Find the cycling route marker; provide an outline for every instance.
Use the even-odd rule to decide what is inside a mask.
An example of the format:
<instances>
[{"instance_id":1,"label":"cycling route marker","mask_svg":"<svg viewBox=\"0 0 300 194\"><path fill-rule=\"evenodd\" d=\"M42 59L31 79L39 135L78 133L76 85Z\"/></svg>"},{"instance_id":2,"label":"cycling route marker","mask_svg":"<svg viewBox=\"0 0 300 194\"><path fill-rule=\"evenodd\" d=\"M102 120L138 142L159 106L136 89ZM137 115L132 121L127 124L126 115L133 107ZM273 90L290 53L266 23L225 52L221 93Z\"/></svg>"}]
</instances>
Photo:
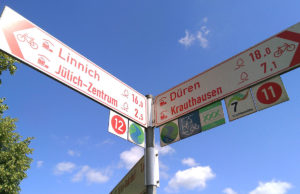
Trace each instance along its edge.
<instances>
[{"instance_id":1,"label":"cycling route marker","mask_svg":"<svg viewBox=\"0 0 300 194\"><path fill-rule=\"evenodd\" d=\"M110 113L109 120L109 124L108 131L113 134L122 138L129 141L130 142L142 147L145 148L145 128L134 122L130 120L111 110Z\"/></svg>"},{"instance_id":2,"label":"cycling route marker","mask_svg":"<svg viewBox=\"0 0 300 194\"><path fill-rule=\"evenodd\" d=\"M256 112L256 108L250 90L250 88L249 88L242 91L236 93L226 98L225 97L225 102L230 122L231 121L253 113Z\"/></svg>"},{"instance_id":3,"label":"cycling route marker","mask_svg":"<svg viewBox=\"0 0 300 194\"><path fill-rule=\"evenodd\" d=\"M113 134L114 134L122 138L127 140L128 130L128 119L112 111L110 111L109 126L108 131Z\"/></svg>"},{"instance_id":4,"label":"cycling route marker","mask_svg":"<svg viewBox=\"0 0 300 194\"><path fill-rule=\"evenodd\" d=\"M253 93L256 104L257 110L261 110L272 106L289 100L289 98L286 91L281 79L279 75L276 77L271 79L257 85L252 88Z\"/></svg>"},{"instance_id":5,"label":"cycling route marker","mask_svg":"<svg viewBox=\"0 0 300 194\"><path fill-rule=\"evenodd\" d=\"M201 126L199 113L198 111L194 111L194 112L189 113L183 116L178 119L179 126L179 130L180 138L183 139L191 136L201 132L202 130Z\"/></svg>"},{"instance_id":6,"label":"cycling route marker","mask_svg":"<svg viewBox=\"0 0 300 194\"><path fill-rule=\"evenodd\" d=\"M168 123L160 127L160 144L161 146L165 146L169 144L173 143L180 140L179 131L178 120L174 120L174 121Z\"/></svg>"},{"instance_id":7,"label":"cycling route marker","mask_svg":"<svg viewBox=\"0 0 300 194\"><path fill-rule=\"evenodd\" d=\"M10 55L18 59L33 68L60 82L95 101L115 111L145 127L147 126L147 100L145 96L139 93L115 77L72 49L55 38L14 11L6 6L0 18L0 49Z\"/></svg>"},{"instance_id":8,"label":"cycling route marker","mask_svg":"<svg viewBox=\"0 0 300 194\"><path fill-rule=\"evenodd\" d=\"M200 120L202 128L202 131L205 131L223 124L225 124L225 121L224 114L221 101L217 101L207 106L202 108L199 110Z\"/></svg>"},{"instance_id":9,"label":"cycling route marker","mask_svg":"<svg viewBox=\"0 0 300 194\"><path fill-rule=\"evenodd\" d=\"M217 101L200 109L187 114L179 118L161 126L160 129L160 144L162 147L175 142L197 134L210 129L216 127L225 123L225 120L221 101Z\"/></svg>"},{"instance_id":10,"label":"cycling route marker","mask_svg":"<svg viewBox=\"0 0 300 194\"><path fill-rule=\"evenodd\" d=\"M129 141L137 145L145 148L145 129L139 125L131 121L129 121L129 126L128 137L128 141Z\"/></svg>"},{"instance_id":11,"label":"cycling route marker","mask_svg":"<svg viewBox=\"0 0 300 194\"><path fill-rule=\"evenodd\" d=\"M291 70L300 66L300 50L299 46L300 40L300 23L299 23L276 35L221 63L204 72L199 74L192 78L158 95L155 99L154 107L155 111L155 125L160 126L207 105L250 87L263 81L275 76Z\"/></svg>"}]
</instances>

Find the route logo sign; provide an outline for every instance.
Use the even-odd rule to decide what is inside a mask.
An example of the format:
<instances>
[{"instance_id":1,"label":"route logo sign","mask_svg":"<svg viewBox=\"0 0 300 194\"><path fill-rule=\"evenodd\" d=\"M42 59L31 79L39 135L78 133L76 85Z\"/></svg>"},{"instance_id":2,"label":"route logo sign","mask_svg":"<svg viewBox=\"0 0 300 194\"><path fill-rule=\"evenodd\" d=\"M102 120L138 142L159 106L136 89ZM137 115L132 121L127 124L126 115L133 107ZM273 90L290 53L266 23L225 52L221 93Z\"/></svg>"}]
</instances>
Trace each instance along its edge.
<instances>
[{"instance_id":1,"label":"route logo sign","mask_svg":"<svg viewBox=\"0 0 300 194\"><path fill-rule=\"evenodd\" d=\"M276 77L261 83L253 87L252 89L254 96L256 104L257 110L261 110L272 106L289 100L289 98L286 91L280 76Z\"/></svg>"},{"instance_id":2,"label":"route logo sign","mask_svg":"<svg viewBox=\"0 0 300 194\"><path fill-rule=\"evenodd\" d=\"M137 145L145 148L145 128L134 122L129 120L128 119L113 111L110 111L109 124L108 130L109 132Z\"/></svg>"},{"instance_id":3,"label":"route logo sign","mask_svg":"<svg viewBox=\"0 0 300 194\"><path fill-rule=\"evenodd\" d=\"M300 51L299 47L300 39L300 23L295 25L268 39L231 58L188 80L158 95L155 99L154 107L155 111L155 125L160 126L198 109L245 89L250 87L270 78L283 73L300 66Z\"/></svg>"},{"instance_id":4,"label":"route logo sign","mask_svg":"<svg viewBox=\"0 0 300 194\"><path fill-rule=\"evenodd\" d=\"M174 121L168 123L160 127L160 138L161 146L165 146L169 144L173 143L180 140L179 131L178 120L174 120Z\"/></svg>"},{"instance_id":5,"label":"route logo sign","mask_svg":"<svg viewBox=\"0 0 300 194\"><path fill-rule=\"evenodd\" d=\"M175 142L197 134L210 129L216 127L225 123L225 120L221 101L217 101L207 106L193 112L185 115L175 120L161 126L160 129L160 143L162 147Z\"/></svg>"},{"instance_id":6,"label":"route logo sign","mask_svg":"<svg viewBox=\"0 0 300 194\"><path fill-rule=\"evenodd\" d=\"M230 122L231 121L253 113L256 112L256 108L250 90L250 88L249 88L242 91L236 93L226 98L225 97L225 102Z\"/></svg>"},{"instance_id":7,"label":"route logo sign","mask_svg":"<svg viewBox=\"0 0 300 194\"><path fill-rule=\"evenodd\" d=\"M183 139L191 136L201 132L202 131L201 126L199 114L198 110L183 116L178 119L179 124L179 128L180 138Z\"/></svg>"},{"instance_id":8,"label":"route logo sign","mask_svg":"<svg viewBox=\"0 0 300 194\"><path fill-rule=\"evenodd\" d=\"M128 138L129 141L135 144L145 148L145 128L144 128L137 124L131 121L129 121L129 125Z\"/></svg>"},{"instance_id":9,"label":"route logo sign","mask_svg":"<svg viewBox=\"0 0 300 194\"><path fill-rule=\"evenodd\" d=\"M145 96L139 93L112 75L72 49L23 17L8 7L5 7L0 19L0 49L10 55L16 58L31 67L62 83L78 92L103 105L146 127L147 125L147 100Z\"/></svg>"},{"instance_id":10,"label":"route logo sign","mask_svg":"<svg viewBox=\"0 0 300 194\"><path fill-rule=\"evenodd\" d=\"M109 132L118 136L122 138L127 140L128 132L128 119L112 111L110 111L109 126L108 130Z\"/></svg>"},{"instance_id":11,"label":"route logo sign","mask_svg":"<svg viewBox=\"0 0 300 194\"><path fill-rule=\"evenodd\" d=\"M202 131L205 131L223 124L225 124L225 120L223 110L221 101L218 101L200 109L199 112L202 129Z\"/></svg>"}]
</instances>

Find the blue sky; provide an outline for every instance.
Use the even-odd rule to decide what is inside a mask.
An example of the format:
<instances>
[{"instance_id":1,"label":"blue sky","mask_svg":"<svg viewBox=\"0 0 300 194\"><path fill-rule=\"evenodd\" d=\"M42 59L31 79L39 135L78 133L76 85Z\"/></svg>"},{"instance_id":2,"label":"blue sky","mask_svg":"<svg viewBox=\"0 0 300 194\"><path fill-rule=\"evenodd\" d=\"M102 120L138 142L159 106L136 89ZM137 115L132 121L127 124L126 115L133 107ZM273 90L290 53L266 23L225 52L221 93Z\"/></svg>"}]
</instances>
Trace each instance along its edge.
<instances>
[{"instance_id":1,"label":"blue sky","mask_svg":"<svg viewBox=\"0 0 300 194\"><path fill-rule=\"evenodd\" d=\"M80 1L35 0L19 1L6 0L0 2L1 10L7 5L46 31L144 95L149 94L155 96L256 44L300 21L299 1L293 0L252 1L158 0L148 1L128 0L98 1L94 0ZM18 64L18 70L13 77L5 73L1 78L0 95L6 97L10 110L5 114L18 118L17 130L24 137L34 136L31 146L34 150L33 161L27 177L21 184L22 194L58 194L109 193L143 153L142 149L108 132L109 110L97 103L23 64ZM290 99L289 101L232 122L228 121L225 109L226 124L163 148L158 147L160 154L160 187L157 192L163 194L171 193L242 194L300 194L300 140L300 115L299 68L281 75ZM157 145L159 142L159 128L155 129Z\"/></svg>"}]
</instances>

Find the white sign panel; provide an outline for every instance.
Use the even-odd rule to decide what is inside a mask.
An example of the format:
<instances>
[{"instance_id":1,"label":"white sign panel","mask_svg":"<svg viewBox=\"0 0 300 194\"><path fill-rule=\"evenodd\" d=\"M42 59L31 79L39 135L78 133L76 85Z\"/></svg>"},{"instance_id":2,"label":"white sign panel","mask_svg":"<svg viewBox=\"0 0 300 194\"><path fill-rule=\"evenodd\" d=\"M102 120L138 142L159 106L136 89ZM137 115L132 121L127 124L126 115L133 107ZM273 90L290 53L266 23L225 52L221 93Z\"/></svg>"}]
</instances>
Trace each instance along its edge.
<instances>
[{"instance_id":1,"label":"white sign panel","mask_svg":"<svg viewBox=\"0 0 300 194\"><path fill-rule=\"evenodd\" d=\"M61 42L8 7L5 8L0 19L0 49L5 52L17 58L30 66L70 87L79 92L109 108L144 126L147 126L147 115L146 117L147 108L146 97L136 91L83 56Z\"/></svg>"},{"instance_id":2,"label":"white sign panel","mask_svg":"<svg viewBox=\"0 0 300 194\"><path fill-rule=\"evenodd\" d=\"M279 75L276 77L271 79L257 85L252 88L257 109L257 110L261 110L267 108L285 101L289 101L289 98L286 91L281 79Z\"/></svg>"},{"instance_id":3,"label":"white sign panel","mask_svg":"<svg viewBox=\"0 0 300 194\"><path fill-rule=\"evenodd\" d=\"M127 140L128 130L128 119L112 111L110 111L109 126L108 131L113 134L114 134L122 138Z\"/></svg>"},{"instance_id":4,"label":"white sign panel","mask_svg":"<svg viewBox=\"0 0 300 194\"><path fill-rule=\"evenodd\" d=\"M245 90L241 91L234 94L226 98L225 99L226 106L230 122L236 119L237 119L250 114L256 112L256 108L249 88Z\"/></svg>"},{"instance_id":5,"label":"white sign panel","mask_svg":"<svg viewBox=\"0 0 300 194\"><path fill-rule=\"evenodd\" d=\"M297 67L300 65L300 51L299 47L300 37L300 22L284 31L225 61L202 73L157 96L155 99L155 122L156 126L159 126L213 102L224 98L243 89L247 88L264 80Z\"/></svg>"}]
</instances>

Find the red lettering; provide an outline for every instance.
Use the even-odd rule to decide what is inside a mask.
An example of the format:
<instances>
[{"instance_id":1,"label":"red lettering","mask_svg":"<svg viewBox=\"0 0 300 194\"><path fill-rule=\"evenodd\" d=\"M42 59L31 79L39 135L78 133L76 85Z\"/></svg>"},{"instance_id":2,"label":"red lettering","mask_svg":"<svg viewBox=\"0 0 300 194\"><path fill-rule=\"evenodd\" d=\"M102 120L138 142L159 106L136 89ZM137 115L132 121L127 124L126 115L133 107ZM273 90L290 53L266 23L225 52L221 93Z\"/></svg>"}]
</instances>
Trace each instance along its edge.
<instances>
[{"instance_id":1,"label":"red lettering","mask_svg":"<svg viewBox=\"0 0 300 194\"><path fill-rule=\"evenodd\" d=\"M62 48L60 48L59 55L60 58L64 60L66 59L61 56L62 50Z\"/></svg>"}]
</instances>

